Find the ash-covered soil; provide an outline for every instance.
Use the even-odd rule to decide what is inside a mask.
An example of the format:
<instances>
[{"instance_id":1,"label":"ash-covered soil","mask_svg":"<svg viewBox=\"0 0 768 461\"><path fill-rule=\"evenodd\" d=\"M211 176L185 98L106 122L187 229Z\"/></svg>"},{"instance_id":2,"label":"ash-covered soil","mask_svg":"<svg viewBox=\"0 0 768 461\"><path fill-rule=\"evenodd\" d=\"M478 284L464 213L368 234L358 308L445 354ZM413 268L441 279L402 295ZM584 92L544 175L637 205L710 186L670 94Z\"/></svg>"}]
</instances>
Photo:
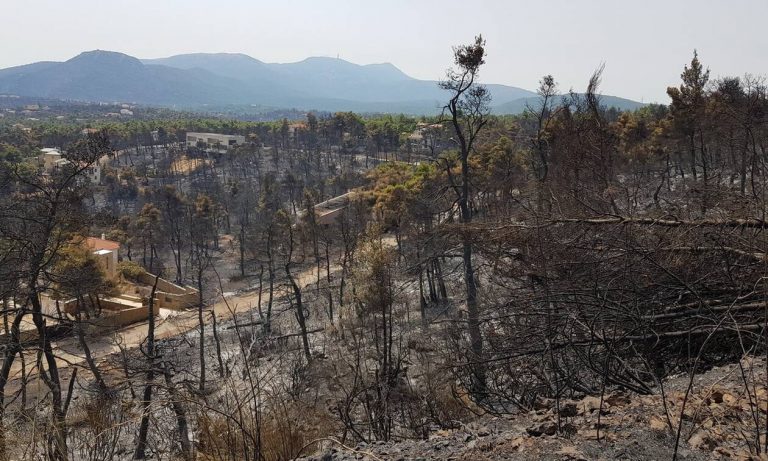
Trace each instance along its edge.
<instances>
[{"instance_id":1,"label":"ash-covered soil","mask_svg":"<svg viewBox=\"0 0 768 461\"><path fill-rule=\"evenodd\" d=\"M739 363L718 367L694 376L689 391L690 375L679 375L666 379L663 386L657 386L655 395L640 395L614 390L608 391L602 396L591 396L559 402L559 422L556 402L552 400L540 401L537 410L510 416L481 416L455 430L434 432L425 440L408 440L366 443L343 443L339 440L326 440L322 450L300 459L304 461L353 460L400 460L407 461L446 460L469 461L504 460L656 460L673 459L678 434L677 460L729 459L736 460L765 460L768 401L765 359L748 357Z\"/></svg>"}]
</instances>

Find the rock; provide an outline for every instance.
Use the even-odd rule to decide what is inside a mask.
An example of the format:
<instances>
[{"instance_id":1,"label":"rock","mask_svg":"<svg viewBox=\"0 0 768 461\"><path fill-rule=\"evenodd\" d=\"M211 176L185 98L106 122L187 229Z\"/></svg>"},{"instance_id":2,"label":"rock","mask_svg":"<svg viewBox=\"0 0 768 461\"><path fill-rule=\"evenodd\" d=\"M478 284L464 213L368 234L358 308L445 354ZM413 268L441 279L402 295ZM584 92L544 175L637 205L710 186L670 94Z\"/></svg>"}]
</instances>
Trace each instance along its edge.
<instances>
[{"instance_id":1,"label":"rock","mask_svg":"<svg viewBox=\"0 0 768 461\"><path fill-rule=\"evenodd\" d=\"M525 430L529 435L539 437L537 436L546 435L551 436L557 434L557 426L556 422L552 421L546 421L529 427Z\"/></svg>"},{"instance_id":2,"label":"rock","mask_svg":"<svg viewBox=\"0 0 768 461\"><path fill-rule=\"evenodd\" d=\"M586 461L587 459L583 454L576 449L576 447L571 445L572 446L565 446L560 449L556 454L563 456L563 459L575 461Z\"/></svg>"},{"instance_id":3,"label":"rock","mask_svg":"<svg viewBox=\"0 0 768 461\"><path fill-rule=\"evenodd\" d=\"M591 414L596 410L600 409L600 397L588 396L581 400L580 405L579 404L581 414ZM606 405L603 405L603 409L604 415L606 412Z\"/></svg>"},{"instance_id":4,"label":"rock","mask_svg":"<svg viewBox=\"0 0 768 461\"><path fill-rule=\"evenodd\" d=\"M764 454L758 455L751 454L748 450L742 450L733 454L733 458L739 461L763 461L768 459L768 456Z\"/></svg>"},{"instance_id":5,"label":"rock","mask_svg":"<svg viewBox=\"0 0 768 461\"><path fill-rule=\"evenodd\" d=\"M618 407L625 406L631 403L630 399L627 395L620 393L615 393L617 394L612 394L608 396L604 399L604 403L608 404L612 407Z\"/></svg>"},{"instance_id":6,"label":"rock","mask_svg":"<svg viewBox=\"0 0 768 461\"><path fill-rule=\"evenodd\" d=\"M550 408L554 407L553 401L550 399L542 397L537 397L533 403L532 408L535 410L546 410Z\"/></svg>"},{"instance_id":7,"label":"rock","mask_svg":"<svg viewBox=\"0 0 768 461\"><path fill-rule=\"evenodd\" d=\"M722 447L717 447L713 450L713 454L716 458L731 459L735 457L734 453L730 450L726 448Z\"/></svg>"},{"instance_id":8,"label":"rock","mask_svg":"<svg viewBox=\"0 0 768 461\"><path fill-rule=\"evenodd\" d=\"M651 430L658 432L665 432L668 427L667 422L663 418L656 416L652 416L649 421L650 426Z\"/></svg>"},{"instance_id":9,"label":"rock","mask_svg":"<svg viewBox=\"0 0 768 461\"><path fill-rule=\"evenodd\" d=\"M707 451L711 451L718 446L716 440L710 436L709 432L704 430L699 430L694 433L688 441L689 445L694 448Z\"/></svg>"},{"instance_id":10,"label":"rock","mask_svg":"<svg viewBox=\"0 0 768 461\"><path fill-rule=\"evenodd\" d=\"M757 403L747 398L740 400L740 407L742 411L752 411L756 404Z\"/></svg>"},{"instance_id":11,"label":"rock","mask_svg":"<svg viewBox=\"0 0 768 461\"><path fill-rule=\"evenodd\" d=\"M739 399L735 396L731 394L727 393L725 393L724 392L722 401L727 405L732 406L738 406L739 404Z\"/></svg>"},{"instance_id":12,"label":"rock","mask_svg":"<svg viewBox=\"0 0 768 461\"><path fill-rule=\"evenodd\" d=\"M441 441L436 443L432 446L433 450L439 451L440 450L443 448L447 447L451 444L447 441Z\"/></svg>"},{"instance_id":13,"label":"rock","mask_svg":"<svg viewBox=\"0 0 768 461\"><path fill-rule=\"evenodd\" d=\"M478 429L477 434L480 437L486 437L490 435L491 434L490 430L486 427L482 427Z\"/></svg>"},{"instance_id":14,"label":"rock","mask_svg":"<svg viewBox=\"0 0 768 461\"><path fill-rule=\"evenodd\" d=\"M508 445L511 449L520 451L524 446L528 440L525 436L520 436L515 438L508 442Z\"/></svg>"},{"instance_id":15,"label":"rock","mask_svg":"<svg viewBox=\"0 0 768 461\"><path fill-rule=\"evenodd\" d=\"M566 423L566 424L561 425L561 432L566 435L570 437L578 432L578 430L576 426L570 423Z\"/></svg>"},{"instance_id":16,"label":"rock","mask_svg":"<svg viewBox=\"0 0 768 461\"><path fill-rule=\"evenodd\" d=\"M559 413L563 417L574 417L578 415L577 407L576 403L567 402L561 405Z\"/></svg>"},{"instance_id":17,"label":"rock","mask_svg":"<svg viewBox=\"0 0 768 461\"><path fill-rule=\"evenodd\" d=\"M715 390L709 395L709 400L714 403L719 404L723 402L724 394L721 390Z\"/></svg>"}]
</instances>

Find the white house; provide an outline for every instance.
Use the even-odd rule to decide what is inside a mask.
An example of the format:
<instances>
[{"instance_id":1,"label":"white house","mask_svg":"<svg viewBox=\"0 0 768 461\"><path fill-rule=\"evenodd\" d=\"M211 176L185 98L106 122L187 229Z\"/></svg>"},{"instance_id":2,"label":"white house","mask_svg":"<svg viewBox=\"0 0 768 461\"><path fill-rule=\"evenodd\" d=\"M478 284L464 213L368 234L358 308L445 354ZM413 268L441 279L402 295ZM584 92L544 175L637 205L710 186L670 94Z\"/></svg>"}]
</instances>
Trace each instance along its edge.
<instances>
[{"instance_id":1,"label":"white house","mask_svg":"<svg viewBox=\"0 0 768 461\"><path fill-rule=\"evenodd\" d=\"M83 173L89 180L92 184L99 184L101 179L101 167L99 162L95 162L87 168L85 170Z\"/></svg>"},{"instance_id":2,"label":"white house","mask_svg":"<svg viewBox=\"0 0 768 461\"><path fill-rule=\"evenodd\" d=\"M234 135L210 133L187 132L186 137L186 145L189 147L201 147L207 150L228 150L238 145L241 145L245 143L245 137L241 135Z\"/></svg>"},{"instance_id":3,"label":"white house","mask_svg":"<svg viewBox=\"0 0 768 461\"><path fill-rule=\"evenodd\" d=\"M38 158L39 163L45 172L49 174L54 171L67 165L71 162L64 158L61 152L56 148L43 148ZM94 184L99 184L101 179L101 158L100 161L96 162L87 168L83 173L88 180Z\"/></svg>"},{"instance_id":4,"label":"white house","mask_svg":"<svg viewBox=\"0 0 768 461\"><path fill-rule=\"evenodd\" d=\"M40 164L46 172L50 172L55 168L61 165L67 163L62 163L62 161L67 162L62 156L59 150L55 148L44 148L39 151L41 152L38 158Z\"/></svg>"}]
</instances>

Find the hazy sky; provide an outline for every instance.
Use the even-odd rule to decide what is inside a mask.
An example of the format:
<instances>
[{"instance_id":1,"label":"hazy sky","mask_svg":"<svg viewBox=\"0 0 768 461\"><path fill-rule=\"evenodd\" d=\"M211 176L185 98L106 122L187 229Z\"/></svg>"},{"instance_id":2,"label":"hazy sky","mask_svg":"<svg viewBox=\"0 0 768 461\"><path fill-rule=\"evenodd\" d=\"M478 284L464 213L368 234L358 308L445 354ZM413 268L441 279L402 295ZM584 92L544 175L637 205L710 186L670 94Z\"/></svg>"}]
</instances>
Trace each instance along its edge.
<instances>
[{"instance_id":1,"label":"hazy sky","mask_svg":"<svg viewBox=\"0 0 768 461\"><path fill-rule=\"evenodd\" d=\"M100 49L119 51L138 57L151 58L191 52L242 52L267 62L293 62L309 56L337 56L359 64L391 62L413 77L438 80L451 63L451 45L469 42L479 32L487 39L487 63L481 77L487 83L502 83L534 90L542 74L553 74L563 90L583 90L592 71L604 61L602 92L645 101L666 102L665 87L678 83L681 70L697 48L702 62L711 69L712 76L752 74L768 75L768 34L764 28L768 15L768 0L580 0L519 1L515 0L313 0L207 0L0 0L0 68L42 60L65 60L85 50Z\"/></svg>"}]
</instances>

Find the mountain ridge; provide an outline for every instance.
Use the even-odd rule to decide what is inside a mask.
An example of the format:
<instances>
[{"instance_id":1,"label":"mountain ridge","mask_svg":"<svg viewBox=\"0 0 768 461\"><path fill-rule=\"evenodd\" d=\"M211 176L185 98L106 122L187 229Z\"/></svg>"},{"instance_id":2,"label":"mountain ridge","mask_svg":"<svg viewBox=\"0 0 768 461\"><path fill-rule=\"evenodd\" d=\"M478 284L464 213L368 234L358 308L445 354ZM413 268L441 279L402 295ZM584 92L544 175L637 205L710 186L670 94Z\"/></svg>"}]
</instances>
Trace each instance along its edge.
<instances>
[{"instance_id":1,"label":"mountain ridge","mask_svg":"<svg viewBox=\"0 0 768 461\"><path fill-rule=\"evenodd\" d=\"M263 107L311 110L405 113L415 115L425 115L437 113L446 99L446 93L438 87L437 82L412 78L391 63L357 64L342 59L329 57L309 57L293 63L267 63L242 53L192 53L153 59L141 59L115 51L94 50L81 53L63 62L44 61L0 70L0 93L100 102L116 101L165 106L191 108L208 105L255 104ZM531 91L507 85L486 84L492 95L493 110L497 113L515 113L536 95ZM643 105L623 98L612 98L625 109L633 109Z\"/></svg>"}]
</instances>

